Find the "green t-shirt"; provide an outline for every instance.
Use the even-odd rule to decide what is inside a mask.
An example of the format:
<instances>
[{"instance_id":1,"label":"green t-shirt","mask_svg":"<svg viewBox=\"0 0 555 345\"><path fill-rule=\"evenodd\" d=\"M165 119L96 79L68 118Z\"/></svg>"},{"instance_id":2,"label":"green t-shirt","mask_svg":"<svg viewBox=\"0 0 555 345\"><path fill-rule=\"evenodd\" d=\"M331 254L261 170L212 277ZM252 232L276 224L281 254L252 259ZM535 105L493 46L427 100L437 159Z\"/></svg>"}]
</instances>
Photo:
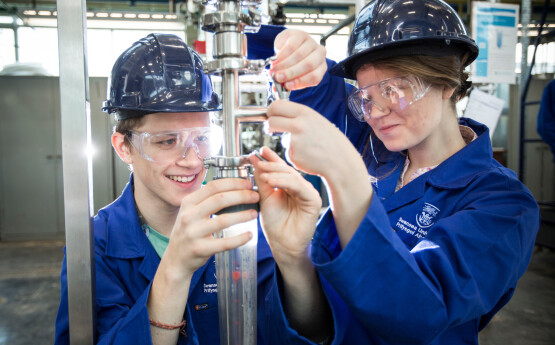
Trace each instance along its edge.
<instances>
[{"instance_id":1,"label":"green t-shirt","mask_svg":"<svg viewBox=\"0 0 555 345\"><path fill-rule=\"evenodd\" d=\"M149 241L157 253L160 258L162 257L167 247L169 242L169 238L163 235L152 228L147 224L145 223L141 226L146 235Z\"/></svg>"}]
</instances>

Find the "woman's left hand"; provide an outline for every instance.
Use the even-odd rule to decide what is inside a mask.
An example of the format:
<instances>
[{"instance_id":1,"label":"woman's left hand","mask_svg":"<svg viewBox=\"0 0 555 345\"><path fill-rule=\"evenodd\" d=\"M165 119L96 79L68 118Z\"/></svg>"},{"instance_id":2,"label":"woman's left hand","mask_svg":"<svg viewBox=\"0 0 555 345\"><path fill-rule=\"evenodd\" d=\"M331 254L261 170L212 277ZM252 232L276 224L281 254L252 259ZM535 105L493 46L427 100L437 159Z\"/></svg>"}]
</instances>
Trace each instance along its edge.
<instances>
[{"instance_id":1,"label":"woman's left hand","mask_svg":"<svg viewBox=\"0 0 555 345\"><path fill-rule=\"evenodd\" d=\"M274 43L274 49L276 52L277 60L273 62L269 73L274 75L275 82L283 83L288 91L296 90L317 85L322 79L327 70L326 55L326 49L311 38L309 34L300 30L290 29L286 29L276 36Z\"/></svg>"},{"instance_id":2,"label":"woman's left hand","mask_svg":"<svg viewBox=\"0 0 555 345\"><path fill-rule=\"evenodd\" d=\"M282 265L293 264L299 260L305 260L308 256L307 249L314 233L322 202L318 191L293 168L287 164L274 152L265 146L262 150L262 156L268 161L261 161L253 156L250 157L255 167L255 177L260 197L260 215L263 229L277 263Z\"/></svg>"}]
</instances>

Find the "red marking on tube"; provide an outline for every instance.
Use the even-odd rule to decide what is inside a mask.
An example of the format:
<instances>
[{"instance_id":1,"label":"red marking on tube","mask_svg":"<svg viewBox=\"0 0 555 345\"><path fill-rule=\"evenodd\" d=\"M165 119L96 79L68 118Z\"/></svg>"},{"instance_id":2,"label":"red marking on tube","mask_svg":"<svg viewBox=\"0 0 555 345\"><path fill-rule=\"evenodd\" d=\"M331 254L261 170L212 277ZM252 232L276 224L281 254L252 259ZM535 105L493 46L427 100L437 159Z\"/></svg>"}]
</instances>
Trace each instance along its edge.
<instances>
[{"instance_id":1,"label":"red marking on tube","mask_svg":"<svg viewBox=\"0 0 555 345\"><path fill-rule=\"evenodd\" d=\"M232 276L233 280L237 282L241 277L241 272L237 271L233 271L232 274Z\"/></svg>"}]
</instances>

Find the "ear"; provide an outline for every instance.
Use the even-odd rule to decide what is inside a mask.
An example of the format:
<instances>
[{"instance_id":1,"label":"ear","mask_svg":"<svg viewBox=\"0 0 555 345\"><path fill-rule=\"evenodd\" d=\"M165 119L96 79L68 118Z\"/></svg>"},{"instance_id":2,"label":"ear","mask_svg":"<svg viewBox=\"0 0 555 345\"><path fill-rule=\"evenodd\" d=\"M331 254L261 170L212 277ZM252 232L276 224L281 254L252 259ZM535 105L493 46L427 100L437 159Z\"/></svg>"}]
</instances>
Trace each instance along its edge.
<instances>
[{"instance_id":1,"label":"ear","mask_svg":"<svg viewBox=\"0 0 555 345\"><path fill-rule=\"evenodd\" d=\"M454 91L455 93L455 88L449 88L444 86L442 97L444 99L450 99L453 95Z\"/></svg>"},{"instance_id":2,"label":"ear","mask_svg":"<svg viewBox=\"0 0 555 345\"><path fill-rule=\"evenodd\" d=\"M132 164L133 162L132 156L130 151L130 147L125 143L125 135L118 132L114 132L111 138L111 142L114 149L122 161L127 164Z\"/></svg>"}]
</instances>

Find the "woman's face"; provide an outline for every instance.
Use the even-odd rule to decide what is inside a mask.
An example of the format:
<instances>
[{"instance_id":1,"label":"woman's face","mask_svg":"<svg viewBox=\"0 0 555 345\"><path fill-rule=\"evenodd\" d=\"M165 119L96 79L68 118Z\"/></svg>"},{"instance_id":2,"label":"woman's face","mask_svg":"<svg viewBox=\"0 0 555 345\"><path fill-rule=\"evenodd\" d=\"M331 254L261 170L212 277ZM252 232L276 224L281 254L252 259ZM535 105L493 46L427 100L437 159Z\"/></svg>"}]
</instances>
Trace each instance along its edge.
<instances>
[{"instance_id":1,"label":"woman's face","mask_svg":"<svg viewBox=\"0 0 555 345\"><path fill-rule=\"evenodd\" d=\"M383 100L379 107L372 105L370 118L366 117L366 122L370 125L377 136L384 144L389 151L397 152L417 148L429 141L441 130L443 114L450 101L443 99L443 88L431 86L424 97L403 108L391 104L378 95L368 94L372 99ZM370 65L361 67L357 72L356 77L360 88L377 83L385 79L404 76L393 70L377 69ZM370 93L379 92L379 88L370 88Z\"/></svg>"}]
</instances>

